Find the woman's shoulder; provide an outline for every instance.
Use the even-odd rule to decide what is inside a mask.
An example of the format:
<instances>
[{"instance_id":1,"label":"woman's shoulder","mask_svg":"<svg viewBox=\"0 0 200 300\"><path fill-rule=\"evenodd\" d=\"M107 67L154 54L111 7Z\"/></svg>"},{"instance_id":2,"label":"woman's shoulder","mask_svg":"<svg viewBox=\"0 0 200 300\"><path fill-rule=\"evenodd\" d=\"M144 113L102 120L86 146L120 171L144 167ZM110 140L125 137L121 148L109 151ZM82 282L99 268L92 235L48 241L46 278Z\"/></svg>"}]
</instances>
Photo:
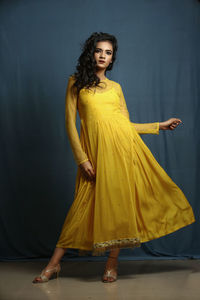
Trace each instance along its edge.
<instances>
[{"instance_id":1,"label":"woman's shoulder","mask_svg":"<svg viewBox=\"0 0 200 300\"><path fill-rule=\"evenodd\" d=\"M119 82L113 80L109 80L110 85L115 89L118 94L122 93L121 92L121 86Z\"/></svg>"},{"instance_id":2,"label":"woman's shoulder","mask_svg":"<svg viewBox=\"0 0 200 300\"><path fill-rule=\"evenodd\" d=\"M121 87L120 83L116 81L112 80L109 79L110 85L111 83L114 87L119 88Z\"/></svg>"}]
</instances>

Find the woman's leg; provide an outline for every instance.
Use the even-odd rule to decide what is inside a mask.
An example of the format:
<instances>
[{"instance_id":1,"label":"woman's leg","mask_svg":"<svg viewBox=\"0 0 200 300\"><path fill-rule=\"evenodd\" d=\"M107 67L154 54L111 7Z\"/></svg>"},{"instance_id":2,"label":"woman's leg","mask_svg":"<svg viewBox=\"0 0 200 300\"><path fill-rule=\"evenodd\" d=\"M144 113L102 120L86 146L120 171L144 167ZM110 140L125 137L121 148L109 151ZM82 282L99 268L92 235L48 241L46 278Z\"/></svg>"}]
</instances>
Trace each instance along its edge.
<instances>
[{"instance_id":1,"label":"woman's leg","mask_svg":"<svg viewBox=\"0 0 200 300\"><path fill-rule=\"evenodd\" d=\"M55 267L60 261L61 260L63 256L66 252L67 249L65 248L57 248L57 246L54 250L54 252L50 260L49 261L48 265L45 267L48 268Z\"/></svg>"},{"instance_id":2,"label":"woman's leg","mask_svg":"<svg viewBox=\"0 0 200 300\"><path fill-rule=\"evenodd\" d=\"M54 250L53 254L48 263L44 269L43 275L44 275L49 278L50 278L53 273L53 271L47 272L45 272L45 270L54 268L55 267L56 267L62 258L64 254L65 254L67 249L65 248L57 248L57 246ZM36 276L38 277L35 277L34 281L41 282L42 282L42 278L41 280L40 276Z\"/></svg>"},{"instance_id":3,"label":"woman's leg","mask_svg":"<svg viewBox=\"0 0 200 300\"><path fill-rule=\"evenodd\" d=\"M107 270L111 270L111 275L117 276L117 270L118 260L118 256L120 252L120 248L115 248L117 249L112 249L109 254L106 264L103 277L103 280L110 281L110 282L114 281L113 278L106 276L106 272Z\"/></svg>"}]
</instances>

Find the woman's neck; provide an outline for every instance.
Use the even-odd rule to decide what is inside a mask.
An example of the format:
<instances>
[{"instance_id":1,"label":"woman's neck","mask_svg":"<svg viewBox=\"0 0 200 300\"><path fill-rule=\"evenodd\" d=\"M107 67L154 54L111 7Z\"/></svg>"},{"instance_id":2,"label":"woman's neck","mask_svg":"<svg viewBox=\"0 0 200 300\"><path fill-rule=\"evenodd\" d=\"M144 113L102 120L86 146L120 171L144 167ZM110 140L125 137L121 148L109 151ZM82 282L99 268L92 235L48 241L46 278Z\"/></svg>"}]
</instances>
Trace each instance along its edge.
<instances>
[{"instance_id":1,"label":"woman's neck","mask_svg":"<svg viewBox=\"0 0 200 300\"><path fill-rule=\"evenodd\" d=\"M105 70L99 70L101 71L97 71L96 74L99 78L101 80L105 80L106 78L105 74Z\"/></svg>"}]
</instances>

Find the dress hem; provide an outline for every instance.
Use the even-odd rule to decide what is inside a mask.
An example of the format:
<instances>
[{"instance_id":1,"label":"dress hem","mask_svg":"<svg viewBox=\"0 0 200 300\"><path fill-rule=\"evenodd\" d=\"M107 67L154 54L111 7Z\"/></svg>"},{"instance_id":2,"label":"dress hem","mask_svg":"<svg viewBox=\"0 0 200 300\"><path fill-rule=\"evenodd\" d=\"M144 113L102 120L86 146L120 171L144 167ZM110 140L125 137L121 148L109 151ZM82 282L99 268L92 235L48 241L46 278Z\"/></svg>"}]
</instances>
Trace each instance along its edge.
<instances>
[{"instance_id":1,"label":"dress hem","mask_svg":"<svg viewBox=\"0 0 200 300\"><path fill-rule=\"evenodd\" d=\"M89 254L93 256L104 256L106 253L106 251L118 248L122 249L123 248L130 248L134 249L137 247L141 247L141 243L144 243L165 236L178 230L186 226L190 225L196 221L193 217L189 222L186 222L183 226L183 223L180 227L180 225L175 228L157 236L151 237L147 237L142 239L138 238L126 238L111 240L103 242L95 243L93 247L93 248L88 249L80 248L80 246L63 246L58 243L56 247L68 248L73 249L78 249L78 255L81 256L85 256Z\"/></svg>"}]
</instances>

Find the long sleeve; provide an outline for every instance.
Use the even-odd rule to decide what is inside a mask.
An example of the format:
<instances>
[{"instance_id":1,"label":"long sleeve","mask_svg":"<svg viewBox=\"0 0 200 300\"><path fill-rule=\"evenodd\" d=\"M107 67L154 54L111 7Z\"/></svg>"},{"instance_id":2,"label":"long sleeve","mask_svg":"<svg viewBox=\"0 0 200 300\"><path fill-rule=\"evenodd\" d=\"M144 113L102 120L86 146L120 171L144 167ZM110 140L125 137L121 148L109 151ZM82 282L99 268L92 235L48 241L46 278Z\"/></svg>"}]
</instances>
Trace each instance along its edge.
<instances>
[{"instance_id":1,"label":"long sleeve","mask_svg":"<svg viewBox=\"0 0 200 300\"><path fill-rule=\"evenodd\" d=\"M159 134L159 122L147 123L135 123L131 122L132 124L135 128L139 135L140 134ZM130 118L126 103L125 99L121 86L119 85L120 103L120 109L123 115L124 114L130 121Z\"/></svg>"},{"instance_id":2,"label":"long sleeve","mask_svg":"<svg viewBox=\"0 0 200 300\"><path fill-rule=\"evenodd\" d=\"M76 127L77 107L77 96L73 93L72 88L72 84L73 86L74 79L70 76L68 80L68 83L66 91L65 106L65 120L66 128L71 147L72 149L73 155L77 164L78 165L88 160L89 160L87 154L83 151L80 140L78 132Z\"/></svg>"}]
</instances>

